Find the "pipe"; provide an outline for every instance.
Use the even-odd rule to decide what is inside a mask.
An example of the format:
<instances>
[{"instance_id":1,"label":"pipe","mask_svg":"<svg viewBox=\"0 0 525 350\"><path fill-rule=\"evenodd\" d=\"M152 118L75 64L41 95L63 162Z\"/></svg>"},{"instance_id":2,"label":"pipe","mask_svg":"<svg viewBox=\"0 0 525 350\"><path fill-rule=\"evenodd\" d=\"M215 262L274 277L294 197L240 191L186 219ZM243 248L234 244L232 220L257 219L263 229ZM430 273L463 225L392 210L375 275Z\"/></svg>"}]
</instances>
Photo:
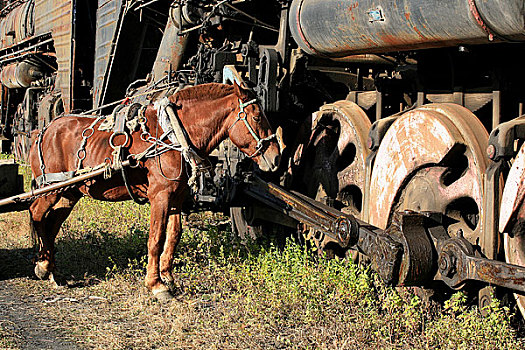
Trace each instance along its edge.
<instances>
[{"instance_id":1,"label":"pipe","mask_svg":"<svg viewBox=\"0 0 525 350\"><path fill-rule=\"evenodd\" d=\"M495 1L473 0L406 0L401 2L389 0L294 0L290 7L289 24L292 35L299 47L309 54L333 58L365 53L384 53L398 51L450 46L462 44L479 44L503 41L525 41L525 25L523 0L505 0Z\"/></svg>"},{"instance_id":2,"label":"pipe","mask_svg":"<svg viewBox=\"0 0 525 350\"><path fill-rule=\"evenodd\" d=\"M24 62L10 64L4 67L0 73L0 82L5 86L12 89L17 88L25 88L30 86L32 82L37 80L43 77L43 74L39 67L32 64L27 61L22 61Z\"/></svg>"},{"instance_id":3,"label":"pipe","mask_svg":"<svg viewBox=\"0 0 525 350\"><path fill-rule=\"evenodd\" d=\"M153 81L156 82L160 81L170 70L175 71L179 69L182 60L182 56L185 50L188 39L188 35L180 35L180 30L170 17L168 20L160 46L154 64L152 72L153 72Z\"/></svg>"}]
</instances>

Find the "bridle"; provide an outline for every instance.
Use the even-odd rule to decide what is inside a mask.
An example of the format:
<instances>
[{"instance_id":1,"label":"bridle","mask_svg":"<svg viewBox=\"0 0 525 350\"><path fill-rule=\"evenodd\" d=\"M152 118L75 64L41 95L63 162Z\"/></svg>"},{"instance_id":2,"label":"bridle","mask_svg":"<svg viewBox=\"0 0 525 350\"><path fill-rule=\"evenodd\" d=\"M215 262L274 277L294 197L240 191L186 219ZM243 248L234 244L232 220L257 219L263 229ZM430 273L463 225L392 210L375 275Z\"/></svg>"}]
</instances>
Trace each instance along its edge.
<instances>
[{"instance_id":1,"label":"bridle","mask_svg":"<svg viewBox=\"0 0 525 350\"><path fill-rule=\"evenodd\" d=\"M236 119L233 124L229 127L228 131L234 127L238 121L242 121L246 126L248 130L257 143L256 149L254 153L247 157L252 158L259 154L264 147L266 142L270 141L275 138L276 138L276 134L271 134L270 136L261 139L253 129L251 125L247 122L247 114L244 108L250 105L258 102L255 98L249 101L243 103L241 99L239 99L239 111Z\"/></svg>"}]
</instances>

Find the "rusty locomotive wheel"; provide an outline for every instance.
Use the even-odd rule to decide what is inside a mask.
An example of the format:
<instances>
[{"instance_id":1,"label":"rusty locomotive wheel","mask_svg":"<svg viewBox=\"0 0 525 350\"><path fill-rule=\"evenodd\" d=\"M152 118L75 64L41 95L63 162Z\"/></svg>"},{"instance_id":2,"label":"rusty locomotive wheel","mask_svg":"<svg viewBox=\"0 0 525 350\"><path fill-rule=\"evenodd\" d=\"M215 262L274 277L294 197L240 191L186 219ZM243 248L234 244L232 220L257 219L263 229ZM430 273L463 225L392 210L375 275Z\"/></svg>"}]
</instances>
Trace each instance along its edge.
<instances>
[{"instance_id":1,"label":"rusty locomotive wheel","mask_svg":"<svg viewBox=\"0 0 525 350\"><path fill-rule=\"evenodd\" d=\"M503 232L505 256L506 262L517 265L525 266L525 207L524 203L525 195L525 145L522 145L515 159L509 172L502 196L499 220L499 231ZM517 305L522 315L525 316L525 295L514 294Z\"/></svg>"},{"instance_id":2,"label":"rusty locomotive wheel","mask_svg":"<svg viewBox=\"0 0 525 350\"><path fill-rule=\"evenodd\" d=\"M480 236L483 213L482 203L483 177L488 164L488 159L485 154L488 138L488 134L479 120L466 108L453 104L431 104L406 113L393 123L380 145L372 173L370 195L374 200L370 202L370 223L381 228L387 227L394 211L406 210L439 212L445 214L448 219L448 230L451 235L461 234L473 244L477 244L477 240Z\"/></svg>"},{"instance_id":3,"label":"rusty locomotive wheel","mask_svg":"<svg viewBox=\"0 0 525 350\"><path fill-rule=\"evenodd\" d=\"M366 171L366 159L369 153L366 143L367 137L371 124L365 112L355 103L343 100L322 106L319 111L312 115L311 128L306 132L308 136L295 152L294 160L296 171L299 175L294 187L308 196L344 212L349 213L359 218L361 217ZM307 237L313 239L318 248L326 249L328 254L333 254L332 250L327 248L323 239L314 232L309 231Z\"/></svg>"},{"instance_id":4,"label":"rusty locomotive wheel","mask_svg":"<svg viewBox=\"0 0 525 350\"><path fill-rule=\"evenodd\" d=\"M246 216L246 210L250 208L235 207L231 207L230 210L230 214L232 227L232 231L240 238L242 242L247 242L258 239L262 236L264 231L262 225L250 225Z\"/></svg>"},{"instance_id":5,"label":"rusty locomotive wheel","mask_svg":"<svg viewBox=\"0 0 525 350\"><path fill-rule=\"evenodd\" d=\"M482 240L483 206L483 178L489 161L485 153L488 140L488 133L476 116L464 107L453 104L430 104L405 113L394 122L387 132L378 150L370 182L369 223L383 229L389 226L394 213L406 210L438 212L443 214L443 223L452 237L459 235L465 238L473 245L480 244ZM433 298L440 299L445 296L444 291L436 284L437 292ZM431 291L420 290L422 296Z\"/></svg>"}]
</instances>

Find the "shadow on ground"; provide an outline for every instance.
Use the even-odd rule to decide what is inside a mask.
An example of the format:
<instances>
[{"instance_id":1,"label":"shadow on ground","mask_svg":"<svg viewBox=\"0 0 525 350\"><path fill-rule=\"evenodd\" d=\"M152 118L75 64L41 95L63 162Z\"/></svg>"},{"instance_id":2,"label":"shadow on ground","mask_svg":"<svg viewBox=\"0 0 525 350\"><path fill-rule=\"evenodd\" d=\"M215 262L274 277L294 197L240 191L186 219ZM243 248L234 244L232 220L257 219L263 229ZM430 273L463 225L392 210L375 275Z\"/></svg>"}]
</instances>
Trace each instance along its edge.
<instances>
[{"instance_id":1,"label":"shadow on ground","mask_svg":"<svg viewBox=\"0 0 525 350\"><path fill-rule=\"evenodd\" d=\"M132 234L121 238L99 233L93 234L88 234L81 238L62 237L56 241L56 261L59 272L65 276L68 280L81 281L92 278L105 278L108 269L124 269L131 263L138 261L146 254L146 237L141 234ZM36 278L33 271L36 254L36 250L29 248L19 248L7 249L1 248L0 253L0 281L24 277L29 278Z\"/></svg>"},{"instance_id":2,"label":"shadow on ground","mask_svg":"<svg viewBox=\"0 0 525 350\"><path fill-rule=\"evenodd\" d=\"M34 249L26 248L28 249L0 249L0 281L23 277L33 277L33 264L32 260L35 255Z\"/></svg>"}]
</instances>

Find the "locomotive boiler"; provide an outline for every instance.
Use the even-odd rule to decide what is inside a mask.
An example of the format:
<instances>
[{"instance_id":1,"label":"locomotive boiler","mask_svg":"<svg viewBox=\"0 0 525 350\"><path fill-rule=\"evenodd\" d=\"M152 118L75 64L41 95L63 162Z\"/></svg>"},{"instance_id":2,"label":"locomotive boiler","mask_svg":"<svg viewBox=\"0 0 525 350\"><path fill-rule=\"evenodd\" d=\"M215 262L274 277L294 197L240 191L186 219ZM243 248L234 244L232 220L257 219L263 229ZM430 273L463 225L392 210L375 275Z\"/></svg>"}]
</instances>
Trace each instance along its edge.
<instances>
[{"instance_id":1,"label":"locomotive boiler","mask_svg":"<svg viewBox=\"0 0 525 350\"><path fill-rule=\"evenodd\" d=\"M521 62L525 49L525 2L521 0L405 0L174 0L18 0L4 1L0 13L1 150L25 158L32 130L41 130L59 115L72 113L88 115L110 113L117 104L134 102L143 104L171 91L206 82L240 82L252 88L279 135L284 158L278 172L264 181L255 175L252 162L226 142L210 159L215 175L203 175L187 209L228 210L235 230L243 237L260 235L270 231L296 230L300 221L303 232L326 254L348 255L350 246L371 257L374 267L391 283L437 289L475 289L480 306L486 306L494 292L514 290L517 307L524 313L525 257L524 223L525 171L525 121L523 113L525 71Z\"/></svg>"}]
</instances>

